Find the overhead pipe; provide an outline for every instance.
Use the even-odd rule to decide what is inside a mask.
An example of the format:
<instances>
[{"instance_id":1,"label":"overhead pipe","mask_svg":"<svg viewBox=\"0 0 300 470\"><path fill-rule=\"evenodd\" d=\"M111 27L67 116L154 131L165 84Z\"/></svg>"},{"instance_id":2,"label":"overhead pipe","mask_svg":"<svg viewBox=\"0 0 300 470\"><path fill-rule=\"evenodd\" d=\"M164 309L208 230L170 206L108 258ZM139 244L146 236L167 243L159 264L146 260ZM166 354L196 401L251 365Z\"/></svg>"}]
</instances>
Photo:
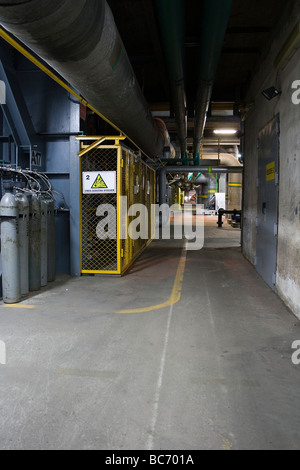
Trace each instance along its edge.
<instances>
[{"instance_id":1,"label":"overhead pipe","mask_svg":"<svg viewBox=\"0 0 300 470\"><path fill-rule=\"evenodd\" d=\"M164 154L169 156L170 161L174 162L174 160L176 156L176 151L173 145L170 140L170 136L165 122L160 118L156 117L154 120L164 142L164 150L165 148Z\"/></svg>"},{"instance_id":2,"label":"overhead pipe","mask_svg":"<svg viewBox=\"0 0 300 470\"><path fill-rule=\"evenodd\" d=\"M238 159L232 154L228 153L209 153L207 154L203 154L204 160L207 159L212 160L216 160L220 166L224 166L231 167L229 166L237 167L241 167L242 169L242 166Z\"/></svg>"},{"instance_id":3,"label":"overhead pipe","mask_svg":"<svg viewBox=\"0 0 300 470\"><path fill-rule=\"evenodd\" d=\"M159 176L160 185L159 194L159 204L165 204L167 199L167 178L166 180L167 173L190 173L191 171L205 173L217 173L221 174L234 173L243 173L243 166L217 166L213 167L207 166L192 167L188 166L168 166L160 169Z\"/></svg>"},{"instance_id":4,"label":"overhead pipe","mask_svg":"<svg viewBox=\"0 0 300 470\"><path fill-rule=\"evenodd\" d=\"M0 0L0 24L15 36L53 68L69 83L77 90L88 103L101 113L131 140L150 158L155 158L163 155L164 142L149 109L133 71L126 51L118 32L111 10L105 0L53 0L49 2L38 0Z\"/></svg>"},{"instance_id":5,"label":"overhead pipe","mask_svg":"<svg viewBox=\"0 0 300 470\"><path fill-rule=\"evenodd\" d=\"M184 50L185 38L185 11L184 0L156 0L156 6L160 27L161 34L171 87L172 101L177 126L178 138L180 146L182 159L187 160L187 109L185 85L185 54Z\"/></svg>"},{"instance_id":6,"label":"overhead pipe","mask_svg":"<svg viewBox=\"0 0 300 470\"><path fill-rule=\"evenodd\" d=\"M221 53L230 13L232 0L203 0L203 11L200 29L200 45L199 58L198 83L196 102L195 118L194 137L194 158L199 159L201 142L203 137L208 112L211 99L214 81Z\"/></svg>"}]
</instances>

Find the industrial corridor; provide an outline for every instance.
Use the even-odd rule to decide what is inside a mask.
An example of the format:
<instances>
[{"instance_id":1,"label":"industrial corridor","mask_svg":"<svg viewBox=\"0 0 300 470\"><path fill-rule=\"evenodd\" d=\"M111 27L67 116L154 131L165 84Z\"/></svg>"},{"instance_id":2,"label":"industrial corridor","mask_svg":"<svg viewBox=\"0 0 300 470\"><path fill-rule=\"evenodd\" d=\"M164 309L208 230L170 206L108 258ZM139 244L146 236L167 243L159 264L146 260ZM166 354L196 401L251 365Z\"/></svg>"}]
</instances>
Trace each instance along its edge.
<instances>
[{"instance_id":1,"label":"industrial corridor","mask_svg":"<svg viewBox=\"0 0 300 470\"><path fill-rule=\"evenodd\" d=\"M298 449L300 436L300 416L298 397L300 381L299 366L293 365L291 344L300 336L300 323L242 256L238 243L239 234L231 230L216 240L212 223L207 223L206 244L219 244L216 248L185 252L181 241L155 241L125 277L112 280L101 277L60 277L38 295L16 306L1 306L1 335L7 346L7 364L1 371L0 394L1 398L0 449L192 450ZM183 268L179 262L186 254L186 263ZM231 243L232 247L222 248L222 242Z\"/></svg>"},{"instance_id":2,"label":"industrial corridor","mask_svg":"<svg viewBox=\"0 0 300 470\"><path fill-rule=\"evenodd\" d=\"M300 450L300 133L300 0L227 0L0 0L0 450L101 450L100 464L140 466L169 464L198 465L200 450Z\"/></svg>"}]
</instances>

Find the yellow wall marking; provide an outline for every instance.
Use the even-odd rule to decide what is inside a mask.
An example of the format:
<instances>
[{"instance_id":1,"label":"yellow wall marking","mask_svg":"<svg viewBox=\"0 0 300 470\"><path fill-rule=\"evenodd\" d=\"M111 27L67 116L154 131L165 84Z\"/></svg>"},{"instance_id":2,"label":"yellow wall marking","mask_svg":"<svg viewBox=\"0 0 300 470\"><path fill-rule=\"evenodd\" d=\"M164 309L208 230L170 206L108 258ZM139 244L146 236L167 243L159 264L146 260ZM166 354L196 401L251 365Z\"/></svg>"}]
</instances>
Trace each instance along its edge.
<instances>
[{"instance_id":1,"label":"yellow wall marking","mask_svg":"<svg viewBox=\"0 0 300 470\"><path fill-rule=\"evenodd\" d=\"M269 181L275 180L275 162L269 163L271 164L266 165L266 180Z\"/></svg>"},{"instance_id":2,"label":"yellow wall marking","mask_svg":"<svg viewBox=\"0 0 300 470\"><path fill-rule=\"evenodd\" d=\"M117 311L114 313L120 314L143 313L159 310L174 305L180 301L182 292L182 287L185 269L186 263L187 254L187 250L184 248L180 259L174 283L172 292L170 298L166 302L156 305L148 307L143 308L123 310Z\"/></svg>"}]
</instances>

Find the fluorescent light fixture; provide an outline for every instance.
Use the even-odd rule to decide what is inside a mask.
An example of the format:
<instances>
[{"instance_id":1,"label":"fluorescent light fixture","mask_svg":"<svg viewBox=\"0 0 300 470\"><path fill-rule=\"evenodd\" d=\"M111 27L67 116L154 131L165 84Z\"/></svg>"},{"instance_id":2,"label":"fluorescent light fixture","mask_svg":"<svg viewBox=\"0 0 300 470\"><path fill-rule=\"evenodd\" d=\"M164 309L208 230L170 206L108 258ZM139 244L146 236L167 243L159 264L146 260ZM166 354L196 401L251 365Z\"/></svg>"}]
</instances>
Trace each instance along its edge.
<instances>
[{"instance_id":1,"label":"fluorescent light fixture","mask_svg":"<svg viewBox=\"0 0 300 470\"><path fill-rule=\"evenodd\" d=\"M217 129L213 131L215 132L214 133L218 135L235 135L237 132L237 130L233 129Z\"/></svg>"}]
</instances>

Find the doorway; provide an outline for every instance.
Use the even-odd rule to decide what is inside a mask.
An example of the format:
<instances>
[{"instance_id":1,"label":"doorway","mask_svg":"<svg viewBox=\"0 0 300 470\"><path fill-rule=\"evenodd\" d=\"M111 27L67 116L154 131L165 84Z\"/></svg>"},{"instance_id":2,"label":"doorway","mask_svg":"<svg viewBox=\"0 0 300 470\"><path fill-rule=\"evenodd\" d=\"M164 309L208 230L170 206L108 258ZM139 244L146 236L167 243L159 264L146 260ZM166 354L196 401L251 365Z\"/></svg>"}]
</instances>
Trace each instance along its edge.
<instances>
[{"instance_id":1,"label":"doorway","mask_svg":"<svg viewBox=\"0 0 300 470\"><path fill-rule=\"evenodd\" d=\"M278 211L279 189L279 147L280 125L279 114L260 131L258 141L258 201L257 224L257 237L256 268L258 272L268 285L274 290L276 282L278 231Z\"/></svg>"}]
</instances>

